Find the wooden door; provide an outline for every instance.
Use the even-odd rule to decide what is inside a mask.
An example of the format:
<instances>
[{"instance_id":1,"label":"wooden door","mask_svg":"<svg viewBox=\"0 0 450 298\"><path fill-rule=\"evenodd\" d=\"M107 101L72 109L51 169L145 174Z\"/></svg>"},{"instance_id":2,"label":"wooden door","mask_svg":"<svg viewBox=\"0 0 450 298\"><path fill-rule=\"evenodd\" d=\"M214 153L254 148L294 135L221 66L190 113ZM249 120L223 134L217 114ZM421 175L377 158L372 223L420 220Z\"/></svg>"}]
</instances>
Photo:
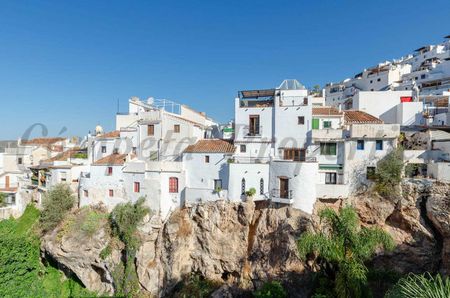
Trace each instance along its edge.
<instances>
[{"instance_id":1,"label":"wooden door","mask_svg":"<svg viewBox=\"0 0 450 298\"><path fill-rule=\"evenodd\" d=\"M9 176L5 176L5 188L8 189L10 188L10 177Z\"/></svg>"},{"instance_id":2,"label":"wooden door","mask_svg":"<svg viewBox=\"0 0 450 298\"><path fill-rule=\"evenodd\" d=\"M281 177L279 178L280 182L280 198L289 198L289 182L288 178Z\"/></svg>"}]
</instances>

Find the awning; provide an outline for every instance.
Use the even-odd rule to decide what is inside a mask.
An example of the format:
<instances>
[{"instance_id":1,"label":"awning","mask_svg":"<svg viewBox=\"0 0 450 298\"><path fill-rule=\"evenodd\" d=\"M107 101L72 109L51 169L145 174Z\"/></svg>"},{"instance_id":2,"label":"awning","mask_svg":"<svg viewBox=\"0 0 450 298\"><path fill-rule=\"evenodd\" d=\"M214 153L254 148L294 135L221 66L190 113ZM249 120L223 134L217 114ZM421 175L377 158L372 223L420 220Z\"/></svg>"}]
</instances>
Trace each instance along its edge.
<instances>
[{"instance_id":1,"label":"awning","mask_svg":"<svg viewBox=\"0 0 450 298\"><path fill-rule=\"evenodd\" d=\"M319 170L342 170L343 168L343 166L339 164L319 164Z\"/></svg>"}]
</instances>

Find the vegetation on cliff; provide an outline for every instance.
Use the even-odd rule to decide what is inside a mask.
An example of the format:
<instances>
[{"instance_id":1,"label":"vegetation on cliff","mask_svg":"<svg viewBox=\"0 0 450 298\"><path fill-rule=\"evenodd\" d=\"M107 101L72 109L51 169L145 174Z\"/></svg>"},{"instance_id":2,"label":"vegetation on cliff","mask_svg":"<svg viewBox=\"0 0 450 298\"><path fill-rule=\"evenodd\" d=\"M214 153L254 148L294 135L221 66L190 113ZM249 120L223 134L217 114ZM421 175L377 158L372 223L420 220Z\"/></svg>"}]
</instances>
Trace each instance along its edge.
<instances>
[{"instance_id":1,"label":"vegetation on cliff","mask_svg":"<svg viewBox=\"0 0 450 298\"><path fill-rule=\"evenodd\" d=\"M55 268L43 265L40 260L40 243L36 227L39 217L39 211L32 206L28 206L21 218L17 220L12 219L6 220L0 222L0 297L94 297L95 295L89 292L76 282L70 279L66 279L63 274Z\"/></svg>"},{"instance_id":2,"label":"vegetation on cliff","mask_svg":"<svg viewBox=\"0 0 450 298\"><path fill-rule=\"evenodd\" d=\"M372 228L360 227L358 216L353 207L346 206L337 213L332 209L326 208L319 212L322 226L320 233L304 233L299 240L298 246L301 257L306 260L307 256L312 254L322 273L326 278L323 285L318 289L316 294L322 297L367 297L369 292L367 276L368 274L368 269L365 264L375 253L380 247L389 250L394 247L393 241L390 235L379 228Z\"/></svg>"},{"instance_id":3,"label":"vegetation on cliff","mask_svg":"<svg viewBox=\"0 0 450 298\"><path fill-rule=\"evenodd\" d=\"M40 218L40 226L44 233L54 229L66 216L70 210L75 206L76 199L72 192L70 188L67 184L58 184L45 194L42 204L43 208Z\"/></svg>"},{"instance_id":4,"label":"vegetation on cliff","mask_svg":"<svg viewBox=\"0 0 450 298\"><path fill-rule=\"evenodd\" d=\"M148 208L144 206L145 198L141 198L134 204L129 203L125 204L120 204L115 207L110 216L110 221L113 235L118 237L125 245L123 263L115 269L114 278L116 290L116 294L128 297L133 297L137 295L140 289L136 271L135 259L137 251L140 245L139 238L137 234L137 230L138 224L142 222L143 218L151 211Z\"/></svg>"},{"instance_id":5,"label":"vegetation on cliff","mask_svg":"<svg viewBox=\"0 0 450 298\"><path fill-rule=\"evenodd\" d=\"M385 298L414 298L418 297L427 298L446 298L450 297L450 279L447 277L442 278L439 274L433 277L431 274L427 273L422 275L411 274L404 278L400 279L398 283L386 294Z\"/></svg>"}]
</instances>

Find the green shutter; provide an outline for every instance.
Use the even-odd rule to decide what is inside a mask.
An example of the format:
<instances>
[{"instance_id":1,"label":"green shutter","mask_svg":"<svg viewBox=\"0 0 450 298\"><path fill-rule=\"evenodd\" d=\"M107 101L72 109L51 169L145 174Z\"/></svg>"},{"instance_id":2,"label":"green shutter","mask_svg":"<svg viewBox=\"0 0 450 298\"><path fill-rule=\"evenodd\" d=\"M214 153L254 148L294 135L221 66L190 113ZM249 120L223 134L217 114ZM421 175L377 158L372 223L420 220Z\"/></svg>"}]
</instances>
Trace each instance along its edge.
<instances>
[{"instance_id":1,"label":"green shutter","mask_svg":"<svg viewBox=\"0 0 450 298\"><path fill-rule=\"evenodd\" d=\"M319 129L319 119L314 119L313 117L312 122L312 129Z\"/></svg>"}]
</instances>

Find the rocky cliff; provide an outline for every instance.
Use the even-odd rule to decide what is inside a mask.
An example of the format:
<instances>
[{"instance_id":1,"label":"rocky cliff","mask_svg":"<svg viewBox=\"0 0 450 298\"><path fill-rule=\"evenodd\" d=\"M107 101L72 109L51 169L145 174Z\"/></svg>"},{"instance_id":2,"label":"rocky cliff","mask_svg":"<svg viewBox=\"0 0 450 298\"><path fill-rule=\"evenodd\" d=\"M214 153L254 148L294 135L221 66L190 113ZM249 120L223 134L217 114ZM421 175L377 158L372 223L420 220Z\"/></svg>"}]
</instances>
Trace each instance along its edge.
<instances>
[{"instance_id":1,"label":"rocky cliff","mask_svg":"<svg viewBox=\"0 0 450 298\"><path fill-rule=\"evenodd\" d=\"M146 222L140 229L142 245L138 251L136 261L137 273L142 289L156 296L166 296L184 276L195 272L208 278L244 289L253 290L267 280L274 279L283 281L291 297L306 297L310 289L310 276L308 266L299 260L296 247L296 240L302 232L319 224L316 215L310 216L289 207L277 208L266 206L255 206L254 202L234 203L219 201L176 210L165 223ZM348 203L355 206L364 225L380 225L394 237L398 247L392 252L378 255L373 261L373 265L382 268L389 268L401 272L450 271L450 196L450 185L426 181L408 181L403 183L401 196L395 199L387 199L369 193L343 201L316 202L316 211L326 206L337 207ZM120 260L119 250L113 250L110 256L104 260L99 256L111 240L105 226L89 239L77 239L72 234L57 238L57 231L45 237L42 247L43 255L60 264L65 271L77 276L80 281L90 289L104 293L112 293L114 288L111 276L112 269Z\"/></svg>"}]
</instances>

